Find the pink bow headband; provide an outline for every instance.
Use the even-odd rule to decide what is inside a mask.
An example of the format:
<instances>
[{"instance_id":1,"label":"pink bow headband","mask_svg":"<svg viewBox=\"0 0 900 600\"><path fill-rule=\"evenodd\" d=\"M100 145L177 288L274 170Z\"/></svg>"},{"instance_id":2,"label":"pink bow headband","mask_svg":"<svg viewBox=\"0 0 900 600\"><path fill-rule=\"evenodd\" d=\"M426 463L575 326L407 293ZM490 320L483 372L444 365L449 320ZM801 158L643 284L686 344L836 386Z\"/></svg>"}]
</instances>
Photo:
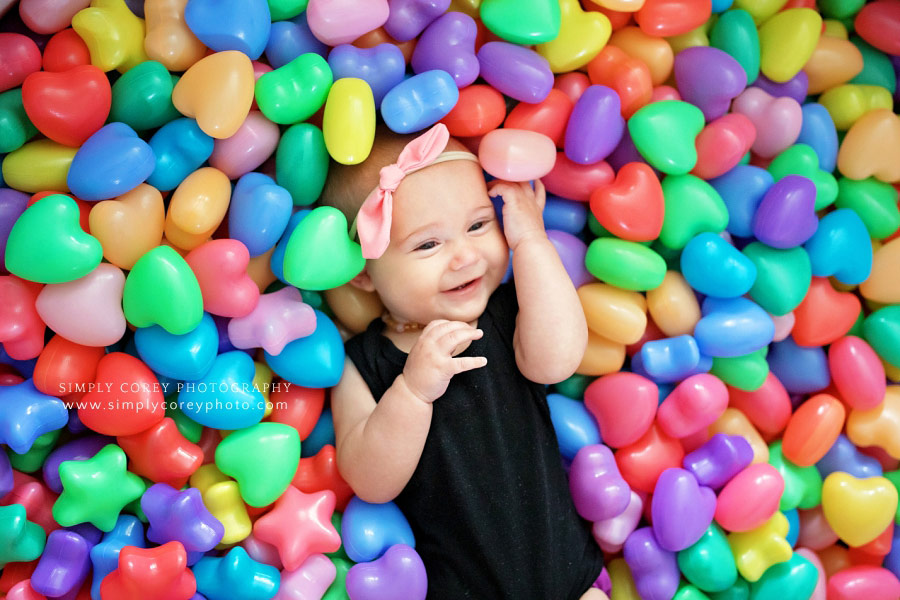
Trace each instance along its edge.
<instances>
[{"instance_id":1,"label":"pink bow headband","mask_svg":"<svg viewBox=\"0 0 900 600\"><path fill-rule=\"evenodd\" d=\"M478 158L469 152L459 151L443 152L449 140L449 132L444 124L438 123L426 132L408 143L401 152L396 163L383 167L380 171L379 184L365 199L350 229L350 238L358 234L363 257L367 259L379 258L389 246L392 215L393 194L399 186L405 176L434 164L452 160L469 160L478 162Z\"/></svg>"}]
</instances>

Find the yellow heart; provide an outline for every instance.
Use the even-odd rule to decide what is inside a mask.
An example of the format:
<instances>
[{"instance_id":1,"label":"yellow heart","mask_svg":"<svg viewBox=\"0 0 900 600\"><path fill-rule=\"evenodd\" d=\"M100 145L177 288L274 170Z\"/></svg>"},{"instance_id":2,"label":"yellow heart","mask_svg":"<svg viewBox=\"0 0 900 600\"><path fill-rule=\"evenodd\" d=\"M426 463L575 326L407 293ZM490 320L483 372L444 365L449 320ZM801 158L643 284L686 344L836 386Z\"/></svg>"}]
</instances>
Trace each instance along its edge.
<instances>
[{"instance_id":1,"label":"yellow heart","mask_svg":"<svg viewBox=\"0 0 900 600\"><path fill-rule=\"evenodd\" d=\"M646 300L641 293L626 290L603 283L590 283L577 288L589 329L614 342L627 345L637 342L644 333L647 323L646 311L647 305Z\"/></svg>"},{"instance_id":2,"label":"yellow heart","mask_svg":"<svg viewBox=\"0 0 900 600\"><path fill-rule=\"evenodd\" d=\"M878 109L870 111L857 120L849 130L840 146L837 165L842 175L853 179L863 179L872 176L881 181L890 183L900 181L900 118L889 109Z\"/></svg>"},{"instance_id":3,"label":"yellow heart","mask_svg":"<svg viewBox=\"0 0 900 600\"><path fill-rule=\"evenodd\" d=\"M230 137L236 133L249 113L254 95L255 79L252 63L247 55L238 51L223 51L208 56L194 63L183 75L173 89L172 100L176 109L186 116L195 118L201 130L212 137L222 139Z\"/></svg>"},{"instance_id":4,"label":"yellow heart","mask_svg":"<svg viewBox=\"0 0 900 600\"><path fill-rule=\"evenodd\" d=\"M178 72L185 71L204 56L206 48L187 26L184 17L184 10L188 0L145 0L144 5L146 24L146 36L144 42L144 47L149 57L163 64L168 70Z\"/></svg>"},{"instance_id":5,"label":"yellow heart","mask_svg":"<svg viewBox=\"0 0 900 600\"><path fill-rule=\"evenodd\" d=\"M815 49L821 33L822 18L815 10L808 8L792 8L779 12L770 18L759 28L760 56L760 69L765 76L776 82L785 82L793 78L809 60Z\"/></svg>"},{"instance_id":6,"label":"yellow heart","mask_svg":"<svg viewBox=\"0 0 900 600\"><path fill-rule=\"evenodd\" d=\"M900 257L900 238L896 238L881 246L874 254L871 274L868 279L859 286L860 292L866 299L887 304L900 303Z\"/></svg>"},{"instance_id":7,"label":"yellow heart","mask_svg":"<svg viewBox=\"0 0 900 600\"><path fill-rule=\"evenodd\" d=\"M165 218L165 210L161 194L157 189L147 184L142 184L116 199L103 201L94 205L90 212L89 221L91 234L99 240L103 248L103 255L109 262L123 269L130 270L138 259L161 242Z\"/></svg>"},{"instance_id":8,"label":"yellow heart","mask_svg":"<svg viewBox=\"0 0 900 600\"><path fill-rule=\"evenodd\" d=\"M889 525L894 519L898 504L898 491L885 477L872 477L864 479L858 479L844 472L834 472L825 479L822 490L822 505L825 517L834 532L851 547L861 546L877 538Z\"/></svg>"},{"instance_id":9,"label":"yellow heart","mask_svg":"<svg viewBox=\"0 0 900 600\"><path fill-rule=\"evenodd\" d=\"M174 246L189 251L207 241L220 225L225 216L230 202L231 186L228 177L221 171L212 167L205 167L191 173L176 189L171 197L165 222L165 236Z\"/></svg>"},{"instance_id":10,"label":"yellow heart","mask_svg":"<svg viewBox=\"0 0 900 600\"><path fill-rule=\"evenodd\" d=\"M751 582L758 581L764 572L772 565L790 560L793 552L790 544L785 540L789 530L789 522L783 513L776 511L772 517L764 524L751 531L730 533L727 537L739 572L745 579Z\"/></svg>"},{"instance_id":11,"label":"yellow heart","mask_svg":"<svg viewBox=\"0 0 900 600\"><path fill-rule=\"evenodd\" d=\"M605 46L611 34L611 25L607 16L599 12L584 12L577 0L560 0L561 24L558 36L554 39L536 46L535 50L548 60L551 69L555 74L575 70L589 63Z\"/></svg>"},{"instance_id":12,"label":"yellow heart","mask_svg":"<svg viewBox=\"0 0 900 600\"><path fill-rule=\"evenodd\" d=\"M92 64L105 71L116 69L123 73L133 67L149 59L144 50L145 25L142 19L134 15L123 0L93 0L90 7L82 10L75 14L71 22L73 28L84 41L89 50Z\"/></svg>"},{"instance_id":13,"label":"yellow heart","mask_svg":"<svg viewBox=\"0 0 900 600\"><path fill-rule=\"evenodd\" d=\"M858 84L846 84L833 87L819 96L819 101L828 111L838 131L847 131L861 117L869 111L880 108L890 110L893 106L893 97L890 91L881 86Z\"/></svg>"}]
</instances>

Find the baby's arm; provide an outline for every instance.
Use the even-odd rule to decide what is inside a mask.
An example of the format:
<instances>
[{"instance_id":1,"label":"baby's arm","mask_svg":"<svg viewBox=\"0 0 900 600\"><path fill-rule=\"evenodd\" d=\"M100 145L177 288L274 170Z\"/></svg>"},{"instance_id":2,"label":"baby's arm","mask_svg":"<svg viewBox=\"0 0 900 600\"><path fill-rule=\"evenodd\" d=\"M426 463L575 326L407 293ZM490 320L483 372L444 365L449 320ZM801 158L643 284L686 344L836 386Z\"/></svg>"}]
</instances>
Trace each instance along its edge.
<instances>
[{"instance_id":1,"label":"baby's arm","mask_svg":"<svg viewBox=\"0 0 900 600\"><path fill-rule=\"evenodd\" d=\"M504 232L513 254L513 265L519 310L514 337L517 364L521 372L530 380L546 384L559 382L572 375L581 362L587 343L587 328L583 310L574 286L544 228L542 214L545 201L545 191L542 183L536 180L534 190L527 182L519 183L499 181L490 183L491 196L502 195L504 203L503 210Z\"/></svg>"},{"instance_id":2,"label":"baby's arm","mask_svg":"<svg viewBox=\"0 0 900 600\"><path fill-rule=\"evenodd\" d=\"M445 321L433 321L426 326L410 353L403 371L377 403L352 361L346 359L342 378L330 394L336 439L338 467L343 477L360 498L370 503L383 503L394 499L403 489L411 477L419 461L431 423L432 402L444 393L451 377L456 373L483 366L487 361L482 357L452 357L453 351L461 344L481 337L482 332L465 323Z\"/></svg>"}]
</instances>

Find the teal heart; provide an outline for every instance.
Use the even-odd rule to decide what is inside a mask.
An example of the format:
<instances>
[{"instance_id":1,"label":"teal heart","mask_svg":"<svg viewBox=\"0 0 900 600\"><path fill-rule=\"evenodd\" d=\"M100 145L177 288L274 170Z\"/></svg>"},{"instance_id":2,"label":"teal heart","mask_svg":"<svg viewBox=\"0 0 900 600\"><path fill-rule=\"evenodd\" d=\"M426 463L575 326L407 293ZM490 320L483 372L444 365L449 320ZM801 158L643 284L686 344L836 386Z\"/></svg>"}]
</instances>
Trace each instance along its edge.
<instances>
[{"instance_id":1,"label":"teal heart","mask_svg":"<svg viewBox=\"0 0 900 600\"><path fill-rule=\"evenodd\" d=\"M781 475L785 483L785 487L780 501L779 510L788 511L796 508L805 509L813 508L821 503L823 479L821 475L814 465L803 467L797 465L783 456L782 443L779 439L769 446L769 464L775 468Z\"/></svg>"},{"instance_id":2,"label":"teal heart","mask_svg":"<svg viewBox=\"0 0 900 600\"><path fill-rule=\"evenodd\" d=\"M770 164L768 170L776 182L788 175L799 175L809 178L816 185L816 193L815 210L817 211L827 207L834 203L838 195L838 183L833 175L819 168L819 161L818 156L813 148L805 144L796 144L786 149L776 156Z\"/></svg>"},{"instance_id":3,"label":"teal heart","mask_svg":"<svg viewBox=\"0 0 900 600\"><path fill-rule=\"evenodd\" d=\"M203 316L203 301L199 284L193 272L183 258L172 247L161 245L145 253L135 264L126 279L123 295L123 306L126 319L137 328L158 325L173 335L184 335L198 326Z\"/></svg>"},{"instance_id":4,"label":"teal heart","mask_svg":"<svg viewBox=\"0 0 900 600\"><path fill-rule=\"evenodd\" d=\"M724 532L717 524L712 523L697 542L691 546L677 553L677 563L682 573L689 582L706 592L717 592L730 588L737 580L738 573L733 555Z\"/></svg>"},{"instance_id":5,"label":"teal heart","mask_svg":"<svg viewBox=\"0 0 900 600\"><path fill-rule=\"evenodd\" d=\"M480 6L480 17L482 22L490 31L507 41L517 44L532 45L550 41L558 36L561 23L561 12L558 0L483 0Z\"/></svg>"},{"instance_id":6,"label":"teal heart","mask_svg":"<svg viewBox=\"0 0 900 600\"><path fill-rule=\"evenodd\" d=\"M145 61L133 67L122 75L112 86L112 102L108 122L120 121L139 131L157 128L181 116L172 103L172 93L178 77L171 74L162 63L155 61Z\"/></svg>"},{"instance_id":7,"label":"teal heart","mask_svg":"<svg viewBox=\"0 0 900 600\"><path fill-rule=\"evenodd\" d=\"M707 182L693 175L684 174L666 177L662 182L665 207L664 222L658 239L664 245L672 249L681 249L697 234L705 232L720 233L727 227L729 216L727 208L718 192Z\"/></svg>"},{"instance_id":8,"label":"teal heart","mask_svg":"<svg viewBox=\"0 0 900 600\"><path fill-rule=\"evenodd\" d=\"M751 298L772 315L781 316L790 312L799 305L806 295L811 281L811 263L807 251L801 246L788 249L775 249L759 242L751 242L742 251L757 266L757 277L749 293Z\"/></svg>"},{"instance_id":9,"label":"teal heart","mask_svg":"<svg viewBox=\"0 0 900 600\"><path fill-rule=\"evenodd\" d=\"M287 282L301 289L314 290L323 290L335 288L348 282L364 268L366 260L362 257L360 245L349 238L346 217L335 207L322 206L314 209L299 223L292 233L285 250L284 267L284 275Z\"/></svg>"},{"instance_id":10,"label":"teal heart","mask_svg":"<svg viewBox=\"0 0 900 600\"><path fill-rule=\"evenodd\" d=\"M88 274L100 264L103 250L99 240L81 230L79 209L73 198L60 194L53 194L40 199L21 214L11 229L6 246L5 262L6 268L10 273L33 282L46 283L64 283L78 279Z\"/></svg>"},{"instance_id":11,"label":"teal heart","mask_svg":"<svg viewBox=\"0 0 900 600\"><path fill-rule=\"evenodd\" d=\"M28 118L23 105L21 88L16 88L0 94L0 153L9 153L19 148L38 133L37 129Z\"/></svg>"},{"instance_id":12,"label":"teal heart","mask_svg":"<svg viewBox=\"0 0 900 600\"><path fill-rule=\"evenodd\" d=\"M724 51L733 57L741 65L747 77L747 85L752 84L758 77L760 66L760 47L757 26L752 17L748 12L742 9L731 9L721 14L711 30L709 37L710 45Z\"/></svg>"},{"instance_id":13,"label":"teal heart","mask_svg":"<svg viewBox=\"0 0 900 600\"><path fill-rule=\"evenodd\" d=\"M782 600L788 598L810 598L815 590L819 577L819 572L816 566L802 555L795 552L788 561L775 564L765 571L759 580L751 584L751 597L755 600Z\"/></svg>"},{"instance_id":14,"label":"teal heart","mask_svg":"<svg viewBox=\"0 0 900 600\"><path fill-rule=\"evenodd\" d=\"M704 115L699 108L686 102L670 100L648 104L634 113L628 122L628 129L636 148L649 164L666 174L675 175L686 174L693 169L697 161L695 139L705 125Z\"/></svg>"}]
</instances>

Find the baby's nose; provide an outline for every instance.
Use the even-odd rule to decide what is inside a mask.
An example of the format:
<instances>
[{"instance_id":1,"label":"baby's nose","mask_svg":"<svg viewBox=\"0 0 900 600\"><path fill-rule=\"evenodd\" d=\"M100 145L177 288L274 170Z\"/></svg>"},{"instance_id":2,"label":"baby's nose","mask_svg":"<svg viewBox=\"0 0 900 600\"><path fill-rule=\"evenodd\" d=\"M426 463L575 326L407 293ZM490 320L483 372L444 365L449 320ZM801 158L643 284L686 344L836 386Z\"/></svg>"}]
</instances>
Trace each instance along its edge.
<instances>
[{"instance_id":1,"label":"baby's nose","mask_svg":"<svg viewBox=\"0 0 900 600\"><path fill-rule=\"evenodd\" d=\"M478 253L473 244L466 242L459 242L456 246L451 263L451 268L455 270L459 270L467 267L477 261L478 257Z\"/></svg>"}]
</instances>

